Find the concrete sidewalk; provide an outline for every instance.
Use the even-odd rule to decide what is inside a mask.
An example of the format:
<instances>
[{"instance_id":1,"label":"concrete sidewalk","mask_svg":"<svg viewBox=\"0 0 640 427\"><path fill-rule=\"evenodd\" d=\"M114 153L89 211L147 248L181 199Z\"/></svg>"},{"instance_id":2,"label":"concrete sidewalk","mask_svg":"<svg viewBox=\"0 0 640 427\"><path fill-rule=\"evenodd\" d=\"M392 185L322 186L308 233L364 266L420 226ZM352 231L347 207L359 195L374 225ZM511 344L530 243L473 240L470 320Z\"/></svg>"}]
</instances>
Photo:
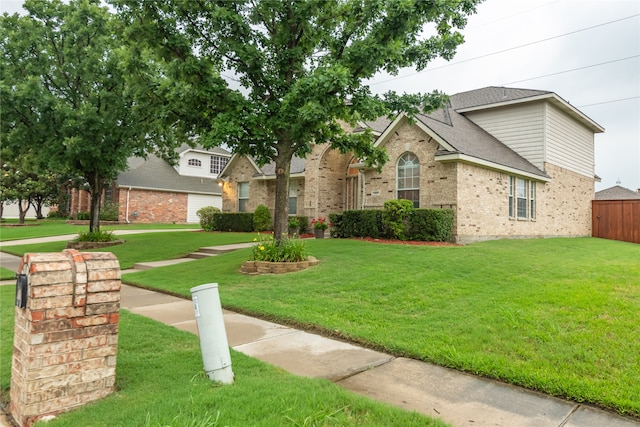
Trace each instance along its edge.
<instances>
[{"instance_id":1,"label":"concrete sidewalk","mask_svg":"<svg viewBox=\"0 0 640 427\"><path fill-rule=\"evenodd\" d=\"M555 398L528 390L410 359L396 357L336 340L232 312L224 311L224 318L229 344L233 349L302 376L326 378L345 388L371 398L442 419L456 426L589 427L640 427L640 421L623 417L595 408ZM121 308L189 332L197 333L192 301L123 284L121 298ZM0 260L3 267L17 269L20 258L2 253ZM149 267L157 267L163 263L155 263ZM173 259L164 264L176 263ZM225 292L222 284L220 292Z\"/></svg>"}]
</instances>

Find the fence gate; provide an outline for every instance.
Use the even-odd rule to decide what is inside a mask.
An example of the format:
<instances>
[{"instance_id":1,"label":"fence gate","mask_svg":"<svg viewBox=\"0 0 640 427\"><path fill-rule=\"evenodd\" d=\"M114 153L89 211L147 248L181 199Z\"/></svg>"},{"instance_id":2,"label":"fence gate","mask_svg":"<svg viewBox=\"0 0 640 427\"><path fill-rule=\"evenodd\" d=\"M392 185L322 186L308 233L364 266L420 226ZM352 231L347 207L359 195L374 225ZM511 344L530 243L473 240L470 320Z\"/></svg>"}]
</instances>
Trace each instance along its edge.
<instances>
[{"instance_id":1,"label":"fence gate","mask_svg":"<svg viewBox=\"0 0 640 427\"><path fill-rule=\"evenodd\" d=\"M631 242L636 243L640 243L640 200L632 199L634 200L596 200L592 201L592 236L601 238Z\"/></svg>"}]
</instances>

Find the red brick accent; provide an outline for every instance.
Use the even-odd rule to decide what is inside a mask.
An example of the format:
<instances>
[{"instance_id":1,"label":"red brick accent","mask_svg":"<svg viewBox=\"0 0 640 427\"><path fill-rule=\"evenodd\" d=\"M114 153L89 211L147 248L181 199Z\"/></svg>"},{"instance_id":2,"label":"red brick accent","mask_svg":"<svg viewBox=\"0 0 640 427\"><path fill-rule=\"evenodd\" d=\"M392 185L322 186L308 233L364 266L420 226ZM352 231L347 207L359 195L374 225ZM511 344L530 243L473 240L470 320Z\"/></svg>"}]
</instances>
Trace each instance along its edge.
<instances>
[{"instance_id":1,"label":"red brick accent","mask_svg":"<svg viewBox=\"0 0 640 427\"><path fill-rule=\"evenodd\" d=\"M29 426L43 417L66 411L104 397L113 392L115 381L115 371L120 300L120 270L118 260L110 253L82 253L69 248L61 253L24 254L19 271L28 276L28 296L26 309L15 308L14 349L12 364L10 413L20 426Z\"/></svg>"}]
</instances>

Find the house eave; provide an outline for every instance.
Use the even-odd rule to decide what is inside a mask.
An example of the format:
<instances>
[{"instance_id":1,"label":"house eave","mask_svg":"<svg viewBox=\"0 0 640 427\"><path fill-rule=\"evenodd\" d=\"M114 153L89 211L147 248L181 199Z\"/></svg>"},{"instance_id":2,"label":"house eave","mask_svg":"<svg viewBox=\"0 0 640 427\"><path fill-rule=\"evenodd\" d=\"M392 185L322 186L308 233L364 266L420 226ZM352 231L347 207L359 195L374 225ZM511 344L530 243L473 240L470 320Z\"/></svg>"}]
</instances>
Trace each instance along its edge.
<instances>
[{"instance_id":1,"label":"house eave","mask_svg":"<svg viewBox=\"0 0 640 427\"><path fill-rule=\"evenodd\" d=\"M435 160L443 163L456 162L468 164L509 174L528 178L536 181L545 182L550 182L551 178L547 176L543 176L524 171L482 159L466 155L462 153L450 153L448 154L442 154L436 155Z\"/></svg>"},{"instance_id":2,"label":"house eave","mask_svg":"<svg viewBox=\"0 0 640 427\"><path fill-rule=\"evenodd\" d=\"M585 125L595 133L603 133L605 129L568 102L563 99L554 93L546 93L540 95L494 103L464 108L454 110L460 114L496 108L539 101L548 101L557 105L570 115Z\"/></svg>"},{"instance_id":3,"label":"house eave","mask_svg":"<svg viewBox=\"0 0 640 427\"><path fill-rule=\"evenodd\" d=\"M262 180L260 181L274 180L276 179L276 175L256 175L251 178L254 180ZM290 174L289 178L304 178L305 176L305 172L297 172L299 173L294 173Z\"/></svg>"}]
</instances>

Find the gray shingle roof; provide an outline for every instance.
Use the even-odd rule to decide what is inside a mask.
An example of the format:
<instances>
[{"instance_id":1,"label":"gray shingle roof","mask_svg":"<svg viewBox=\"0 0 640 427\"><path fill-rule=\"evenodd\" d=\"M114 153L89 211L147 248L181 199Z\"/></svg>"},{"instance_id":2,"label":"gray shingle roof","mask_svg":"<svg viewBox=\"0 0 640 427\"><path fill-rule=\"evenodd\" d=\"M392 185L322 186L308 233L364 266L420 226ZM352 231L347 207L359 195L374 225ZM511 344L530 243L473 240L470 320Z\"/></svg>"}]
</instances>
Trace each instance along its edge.
<instances>
[{"instance_id":1,"label":"gray shingle roof","mask_svg":"<svg viewBox=\"0 0 640 427\"><path fill-rule=\"evenodd\" d=\"M128 162L129 169L119 174L117 181L118 186L126 188L130 187L179 192L217 195L221 195L221 190L214 179L179 175L177 171L168 163L164 160L154 155L149 155L146 160L139 158L130 158Z\"/></svg>"},{"instance_id":2,"label":"gray shingle roof","mask_svg":"<svg viewBox=\"0 0 640 427\"><path fill-rule=\"evenodd\" d=\"M535 90L500 87L491 86L489 87L463 92L450 96L450 102L453 109L458 110L506 102L518 100L545 95L550 95L554 92Z\"/></svg>"},{"instance_id":3,"label":"gray shingle roof","mask_svg":"<svg viewBox=\"0 0 640 427\"><path fill-rule=\"evenodd\" d=\"M506 167L515 169L548 179L547 174L539 169L514 151L467 118L455 111L450 105L449 105L428 115L416 115L416 119L426 126L454 149L454 153L459 153ZM452 153L445 151L439 151L439 155Z\"/></svg>"},{"instance_id":4,"label":"gray shingle roof","mask_svg":"<svg viewBox=\"0 0 640 427\"><path fill-rule=\"evenodd\" d=\"M305 171L306 161L305 159L295 156L291 160L290 174L302 173ZM275 162L271 162L261 167L261 172L263 176L275 176Z\"/></svg>"},{"instance_id":5,"label":"gray shingle roof","mask_svg":"<svg viewBox=\"0 0 640 427\"><path fill-rule=\"evenodd\" d=\"M640 192L636 192L632 190L623 187L618 185L599 191L595 193L595 200L629 200L640 199Z\"/></svg>"}]
</instances>

